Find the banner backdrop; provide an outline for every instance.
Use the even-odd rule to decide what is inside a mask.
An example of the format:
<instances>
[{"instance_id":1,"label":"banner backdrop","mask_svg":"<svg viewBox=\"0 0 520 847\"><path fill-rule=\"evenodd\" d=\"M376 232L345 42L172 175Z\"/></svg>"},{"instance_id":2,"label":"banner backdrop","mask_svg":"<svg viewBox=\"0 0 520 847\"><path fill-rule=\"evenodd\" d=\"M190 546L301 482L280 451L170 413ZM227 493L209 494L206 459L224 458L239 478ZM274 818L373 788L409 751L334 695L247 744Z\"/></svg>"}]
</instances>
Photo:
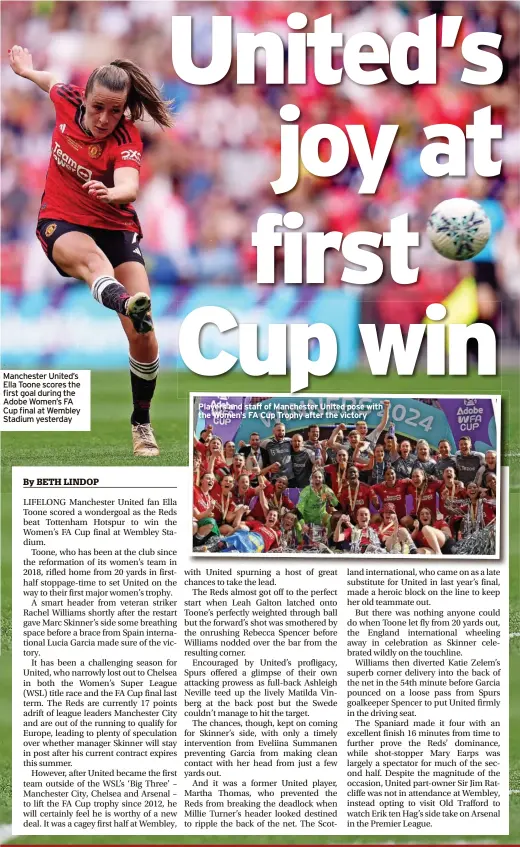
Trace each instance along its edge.
<instances>
[{"instance_id":1,"label":"banner backdrop","mask_svg":"<svg viewBox=\"0 0 520 847\"><path fill-rule=\"evenodd\" d=\"M467 435L472 439L473 445L476 450L496 449L497 440L496 423L492 400L486 399L464 398L466 399L444 398L439 401L447 418L456 441L462 436Z\"/></svg>"},{"instance_id":2,"label":"banner backdrop","mask_svg":"<svg viewBox=\"0 0 520 847\"><path fill-rule=\"evenodd\" d=\"M200 397L197 433L210 423L222 439L248 442L251 433L258 432L262 438L269 438L276 420L285 423L287 433L305 431L311 423L330 430L341 421L351 428L360 420L365 420L370 431L380 423L383 410L383 397L344 397L330 398L302 395L263 398L253 397ZM476 450L496 449L496 426L492 401L455 398L447 398L430 400L402 397L390 399L389 423L393 421L397 435L415 440L424 437L432 447L436 447L441 439L448 439L454 453L458 448L458 440L463 435L470 435Z\"/></svg>"}]
</instances>

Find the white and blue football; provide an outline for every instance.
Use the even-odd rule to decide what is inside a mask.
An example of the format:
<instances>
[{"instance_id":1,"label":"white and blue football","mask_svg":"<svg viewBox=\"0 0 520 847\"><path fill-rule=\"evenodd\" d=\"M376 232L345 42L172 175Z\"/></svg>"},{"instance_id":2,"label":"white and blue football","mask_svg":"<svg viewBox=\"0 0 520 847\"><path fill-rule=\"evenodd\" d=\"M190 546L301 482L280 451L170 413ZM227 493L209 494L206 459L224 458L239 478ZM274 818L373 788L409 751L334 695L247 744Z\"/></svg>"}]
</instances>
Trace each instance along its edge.
<instances>
[{"instance_id":1,"label":"white and blue football","mask_svg":"<svg viewBox=\"0 0 520 847\"><path fill-rule=\"evenodd\" d=\"M453 198L439 203L430 214L427 225L427 233L435 250L446 258L461 261L470 260L484 248L489 239L491 232L491 223L483 208L475 201L464 198Z\"/></svg>"}]
</instances>

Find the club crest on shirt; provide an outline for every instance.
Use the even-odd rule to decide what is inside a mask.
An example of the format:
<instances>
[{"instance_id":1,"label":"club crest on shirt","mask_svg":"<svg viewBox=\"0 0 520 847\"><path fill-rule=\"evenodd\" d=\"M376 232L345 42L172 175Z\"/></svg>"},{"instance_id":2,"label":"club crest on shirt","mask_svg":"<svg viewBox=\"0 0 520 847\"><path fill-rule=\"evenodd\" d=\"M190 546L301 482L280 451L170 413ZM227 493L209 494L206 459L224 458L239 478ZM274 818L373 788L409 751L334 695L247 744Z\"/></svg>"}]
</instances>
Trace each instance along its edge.
<instances>
[{"instance_id":1,"label":"club crest on shirt","mask_svg":"<svg viewBox=\"0 0 520 847\"><path fill-rule=\"evenodd\" d=\"M45 237L50 238L55 231L57 227L56 223L52 223L47 226L45 230Z\"/></svg>"},{"instance_id":2,"label":"club crest on shirt","mask_svg":"<svg viewBox=\"0 0 520 847\"><path fill-rule=\"evenodd\" d=\"M89 146L88 151L88 155L92 158L96 159L100 156L102 152L102 148L98 145L94 144Z\"/></svg>"}]
</instances>

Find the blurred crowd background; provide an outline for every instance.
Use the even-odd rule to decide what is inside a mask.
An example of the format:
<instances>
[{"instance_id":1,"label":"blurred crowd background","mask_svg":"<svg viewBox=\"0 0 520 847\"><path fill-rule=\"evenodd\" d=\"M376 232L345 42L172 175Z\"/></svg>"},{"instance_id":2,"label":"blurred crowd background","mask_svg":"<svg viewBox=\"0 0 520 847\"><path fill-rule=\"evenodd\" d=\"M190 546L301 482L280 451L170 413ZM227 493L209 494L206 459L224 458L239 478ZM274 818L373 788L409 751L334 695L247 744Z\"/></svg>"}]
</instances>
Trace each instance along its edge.
<instances>
[{"instance_id":1,"label":"blurred crowd background","mask_svg":"<svg viewBox=\"0 0 520 847\"><path fill-rule=\"evenodd\" d=\"M287 33L286 16L296 9L294 2L174 2L159 0L100 2L24 2L2 3L2 147L1 170L2 233L2 283L10 293L31 292L64 284L43 253L33 233L48 162L54 110L48 96L10 71L6 50L16 42L31 50L36 68L54 70L63 81L83 86L92 68L122 56L139 63L163 89L164 97L175 99L176 126L166 133L145 122L140 127L146 144L140 196L136 205L144 231L143 248L155 286L240 285L240 298L256 283L256 254L250 242L258 217L267 210L298 210L305 215L305 230L384 231L394 215L410 213L410 229L423 232L429 212L440 200L461 194L481 201L493 222L493 237L478 259L484 263L477 275L484 293L487 281L496 290L504 318L500 327L505 343L518 344L520 213L519 199L520 139L519 2L386 2L298 2L297 8L308 16L310 30L314 19L331 12L335 29L348 37L359 31L377 31L388 41L401 31L417 29L417 20L432 13L464 16L456 48L439 50L438 85L403 87L391 81L372 87L355 85L346 78L339 86L318 86L310 68L307 86L265 85L261 69L256 86L235 85L232 72L223 83L207 87L193 87L176 78L171 61L170 15L193 15L196 63L205 64L211 57L211 16L233 14L237 31ZM292 193L276 198L268 183L279 175L280 106L288 102L300 105L302 130L319 122L338 124L363 123L372 144L382 123L399 123L400 130L389 165L375 196L357 195L361 175L354 160L337 177L324 181L304 172ZM430 179L421 171L418 157L426 141L422 127L436 123L470 124L475 110L492 104L493 122L503 124L503 137L494 150L504 161L500 178L483 180L469 172L467 180ZM441 300L474 268L441 259L423 237L412 264L421 266L419 285L399 286L387 278L361 291L363 319L380 323L421 321L426 304ZM474 87L459 82L464 62L459 48L464 35L480 30L502 33L503 77L494 86ZM344 257L329 252L326 287L340 289Z\"/></svg>"}]
</instances>

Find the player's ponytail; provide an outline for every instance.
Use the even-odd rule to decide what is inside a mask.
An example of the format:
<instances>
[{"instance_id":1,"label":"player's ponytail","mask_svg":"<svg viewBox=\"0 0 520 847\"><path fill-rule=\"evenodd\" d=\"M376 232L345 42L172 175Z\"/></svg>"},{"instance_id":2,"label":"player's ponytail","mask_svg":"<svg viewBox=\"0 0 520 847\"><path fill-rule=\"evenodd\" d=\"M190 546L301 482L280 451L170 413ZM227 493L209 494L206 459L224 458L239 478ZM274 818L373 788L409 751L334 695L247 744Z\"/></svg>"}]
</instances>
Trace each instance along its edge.
<instances>
[{"instance_id":1,"label":"player's ponytail","mask_svg":"<svg viewBox=\"0 0 520 847\"><path fill-rule=\"evenodd\" d=\"M158 89L147 74L138 66L130 60L122 59L116 59L108 65L101 66L92 72L87 82L85 96L91 92L96 82L111 91L122 91L127 90L127 101L126 105L133 121L143 119L145 112L159 125L166 128L173 126L173 118L169 109L173 101L164 101Z\"/></svg>"}]
</instances>

